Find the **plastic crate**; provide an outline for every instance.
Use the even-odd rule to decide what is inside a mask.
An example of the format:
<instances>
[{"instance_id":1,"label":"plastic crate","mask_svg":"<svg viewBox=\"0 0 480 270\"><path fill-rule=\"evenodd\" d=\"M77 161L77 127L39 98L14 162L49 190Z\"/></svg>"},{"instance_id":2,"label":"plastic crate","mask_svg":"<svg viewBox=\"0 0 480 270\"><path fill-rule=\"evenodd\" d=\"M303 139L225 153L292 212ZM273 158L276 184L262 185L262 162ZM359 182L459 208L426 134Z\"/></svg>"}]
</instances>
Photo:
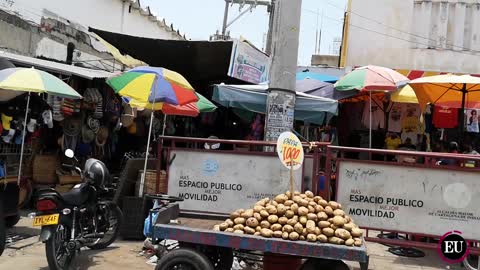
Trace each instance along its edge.
<instances>
[{"instance_id":1,"label":"plastic crate","mask_svg":"<svg viewBox=\"0 0 480 270\"><path fill-rule=\"evenodd\" d=\"M152 203L145 199L140 197L130 196L126 196L122 198L122 210L124 218L123 224L120 229L120 235L123 239L134 240L141 240L145 239L143 232L144 224L145 220L148 215L148 210L152 207Z\"/></svg>"}]
</instances>

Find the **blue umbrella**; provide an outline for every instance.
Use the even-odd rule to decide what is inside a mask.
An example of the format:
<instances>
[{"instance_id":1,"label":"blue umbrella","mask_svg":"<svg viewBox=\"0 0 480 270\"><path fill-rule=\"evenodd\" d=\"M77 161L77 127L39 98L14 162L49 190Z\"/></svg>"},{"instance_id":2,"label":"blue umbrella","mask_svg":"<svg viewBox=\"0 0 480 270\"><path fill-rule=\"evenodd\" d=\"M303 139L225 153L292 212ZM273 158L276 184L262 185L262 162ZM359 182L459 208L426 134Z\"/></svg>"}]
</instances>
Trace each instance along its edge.
<instances>
[{"instance_id":1,"label":"blue umbrella","mask_svg":"<svg viewBox=\"0 0 480 270\"><path fill-rule=\"evenodd\" d=\"M334 83L337 81L338 81L339 77L329 75L318 73L307 71L303 71L305 72L298 72L296 75L296 79L299 80L310 79L314 79L320 81Z\"/></svg>"}]
</instances>

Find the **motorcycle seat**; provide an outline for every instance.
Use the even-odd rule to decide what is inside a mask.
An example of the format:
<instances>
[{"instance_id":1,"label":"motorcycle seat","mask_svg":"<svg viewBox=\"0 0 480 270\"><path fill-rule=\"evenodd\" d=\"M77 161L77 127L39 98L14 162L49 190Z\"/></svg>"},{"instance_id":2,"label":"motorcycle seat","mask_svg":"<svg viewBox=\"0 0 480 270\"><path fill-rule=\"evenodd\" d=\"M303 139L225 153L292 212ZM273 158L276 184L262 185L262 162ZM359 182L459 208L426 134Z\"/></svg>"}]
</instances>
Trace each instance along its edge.
<instances>
[{"instance_id":1,"label":"motorcycle seat","mask_svg":"<svg viewBox=\"0 0 480 270\"><path fill-rule=\"evenodd\" d=\"M80 206L84 204L88 199L89 195L88 188L89 187L84 184L82 184L78 187L76 187L69 191L63 194L62 195L63 201L69 205L76 206Z\"/></svg>"}]
</instances>

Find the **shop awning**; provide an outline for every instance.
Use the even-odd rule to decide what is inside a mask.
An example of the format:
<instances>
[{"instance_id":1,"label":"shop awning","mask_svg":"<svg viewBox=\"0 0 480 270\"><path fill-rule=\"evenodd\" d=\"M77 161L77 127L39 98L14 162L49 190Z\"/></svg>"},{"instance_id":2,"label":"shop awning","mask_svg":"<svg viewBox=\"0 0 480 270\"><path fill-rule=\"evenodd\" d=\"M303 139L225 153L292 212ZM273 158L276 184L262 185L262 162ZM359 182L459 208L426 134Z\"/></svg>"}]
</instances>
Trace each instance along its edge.
<instances>
[{"instance_id":1,"label":"shop awning","mask_svg":"<svg viewBox=\"0 0 480 270\"><path fill-rule=\"evenodd\" d=\"M55 62L36 58L20 55L2 51L0 51L0 57L6 58L17 66L29 67L33 67L47 71L64 75L73 75L88 79L107 78L112 76L116 74L107 71L97 70L80 67Z\"/></svg>"},{"instance_id":2,"label":"shop awning","mask_svg":"<svg viewBox=\"0 0 480 270\"><path fill-rule=\"evenodd\" d=\"M218 103L226 107L242 109L259 113L265 113L268 92L268 87L265 85L222 85L215 85L214 88L213 100ZM297 97L294 116L296 120L298 120L321 125L323 124L328 114L333 115L337 115L338 111L338 102L332 99L317 97L302 93L297 92Z\"/></svg>"}]
</instances>

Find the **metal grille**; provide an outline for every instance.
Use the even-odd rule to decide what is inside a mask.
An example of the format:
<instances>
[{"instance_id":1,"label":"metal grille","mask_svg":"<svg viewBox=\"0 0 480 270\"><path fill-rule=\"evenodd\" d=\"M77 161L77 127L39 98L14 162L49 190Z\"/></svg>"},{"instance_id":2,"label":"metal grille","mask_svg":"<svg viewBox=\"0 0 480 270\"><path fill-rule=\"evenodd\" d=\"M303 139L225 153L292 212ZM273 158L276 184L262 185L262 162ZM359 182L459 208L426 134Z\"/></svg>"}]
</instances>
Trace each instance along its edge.
<instances>
[{"instance_id":1,"label":"metal grille","mask_svg":"<svg viewBox=\"0 0 480 270\"><path fill-rule=\"evenodd\" d=\"M20 155L21 151L21 145L19 145L12 143L7 143L1 142L0 145L0 156L3 155ZM30 155L32 152L32 145L28 143L27 142L24 146L24 155Z\"/></svg>"}]
</instances>

